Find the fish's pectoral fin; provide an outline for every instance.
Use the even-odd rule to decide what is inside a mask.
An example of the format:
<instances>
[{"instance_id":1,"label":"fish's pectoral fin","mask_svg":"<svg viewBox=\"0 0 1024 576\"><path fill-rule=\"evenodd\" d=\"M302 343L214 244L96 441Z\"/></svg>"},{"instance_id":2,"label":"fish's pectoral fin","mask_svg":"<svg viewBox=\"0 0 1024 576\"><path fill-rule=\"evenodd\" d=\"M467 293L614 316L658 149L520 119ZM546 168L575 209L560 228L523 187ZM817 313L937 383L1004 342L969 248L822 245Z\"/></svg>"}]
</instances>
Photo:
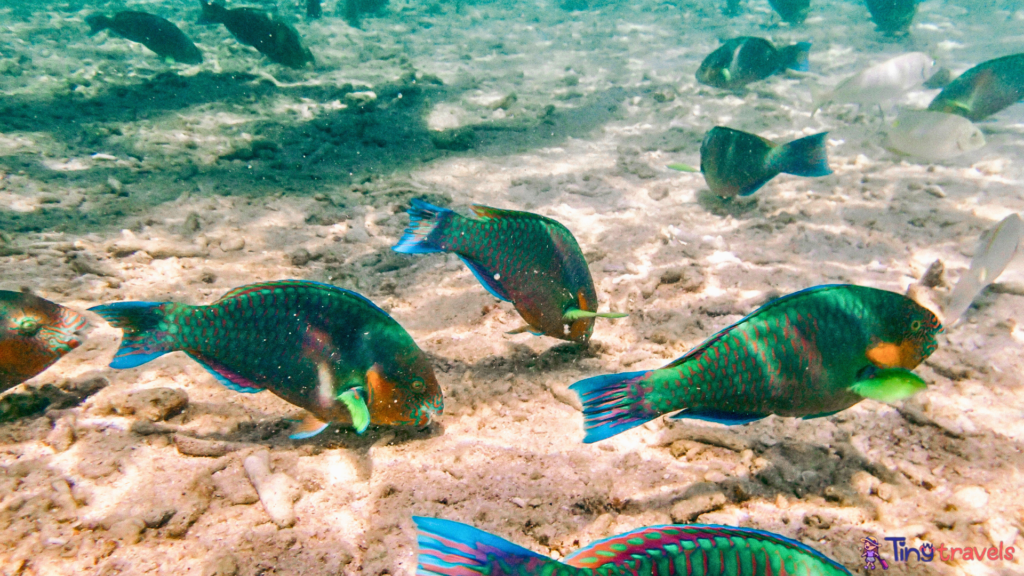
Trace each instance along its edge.
<instances>
[{"instance_id":1,"label":"fish's pectoral fin","mask_svg":"<svg viewBox=\"0 0 1024 576\"><path fill-rule=\"evenodd\" d=\"M731 73L728 68L723 68L721 71L721 75L725 82L730 82L732 77Z\"/></svg>"},{"instance_id":2,"label":"fish's pectoral fin","mask_svg":"<svg viewBox=\"0 0 1024 576\"><path fill-rule=\"evenodd\" d=\"M351 388L336 397L337 399L345 405L351 416L353 429L359 434L364 433L370 424L370 413L365 398L365 393L359 388Z\"/></svg>"},{"instance_id":3,"label":"fish's pectoral fin","mask_svg":"<svg viewBox=\"0 0 1024 576\"><path fill-rule=\"evenodd\" d=\"M528 332L536 336L544 335L543 331L542 331L528 324L518 328L508 331L504 334L509 335L514 335Z\"/></svg>"},{"instance_id":4,"label":"fish's pectoral fin","mask_svg":"<svg viewBox=\"0 0 1024 576\"><path fill-rule=\"evenodd\" d=\"M730 426L750 423L768 417L765 414L734 412L709 408L701 408L699 409L689 409L683 410L672 415L668 418L675 420L682 419L693 419L714 422Z\"/></svg>"},{"instance_id":5,"label":"fish's pectoral fin","mask_svg":"<svg viewBox=\"0 0 1024 576\"><path fill-rule=\"evenodd\" d=\"M701 171L697 168L693 167L686 164L678 163L674 163L666 165L667 168L678 171L695 173Z\"/></svg>"},{"instance_id":6,"label":"fish's pectoral fin","mask_svg":"<svg viewBox=\"0 0 1024 576\"><path fill-rule=\"evenodd\" d=\"M314 437L324 431L330 425L318 419L311 414L307 413L299 423L298 428L288 437L293 440L302 440Z\"/></svg>"},{"instance_id":7,"label":"fish's pectoral fin","mask_svg":"<svg viewBox=\"0 0 1024 576\"><path fill-rule=\"evenodd\" d=\"M905 399L926 388L927 384L920 376L903 368L893 368L877 369L872 365L861 371L857 381L848 390L861 396L882 402L889 403Z\"/></svg>"},{"instance_id":8,"label":"fish's pectoral fin","mask_svg":"<svg viewBox=\"0 0 1024 576\"><path fill-rule=\"evenodd\" d=\"M573 308L566 311L563 315L563 320L566 322L574 322L574 321L586 318L604 318L613 319L626 317L629 315L625 313L616 313L612 312L600 313Z\"/></svg>"}]
</instances>

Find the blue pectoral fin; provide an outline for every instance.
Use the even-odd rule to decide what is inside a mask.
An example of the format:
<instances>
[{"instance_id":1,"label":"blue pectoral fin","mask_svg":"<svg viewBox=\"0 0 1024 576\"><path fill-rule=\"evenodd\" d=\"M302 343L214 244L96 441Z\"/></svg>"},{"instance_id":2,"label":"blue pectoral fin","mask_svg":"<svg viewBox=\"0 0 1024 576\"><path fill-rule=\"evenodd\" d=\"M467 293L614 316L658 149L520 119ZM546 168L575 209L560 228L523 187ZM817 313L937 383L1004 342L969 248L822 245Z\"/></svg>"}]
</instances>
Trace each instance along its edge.
<instances>
[{"instance_id":1,"label":"blue pectoral fin","mask_svg":"<svg viewBox=\"0 0 1024 576\"><path fill-rule=\"evenodd\" d=\"M487 271L485 267L477 262L466 257L459 255L460 259L464 262L479 282L483 285L485 289L495 297L502 301L511 302L511 300L500 283L499 279L495 279L493 274Z\"/></svg>"},{"instance_id":2,"label":"blue pectoral fin","mask_svg":"<svg viewBox=\"0 0 1024 576\"><path fill-rule=\"evenodd\" d=\"M307 413L296 430L296 431L288 437L293 440L302 440L314 437L321 433L328 428L329 424L321 421Z\"/></svg>"},{"instance_id":3,"label":"blue pectoral fin","mask_svg":"<svg viewBox=\"0 0 1024 576\"><path fill-rule=\"evenodd\" d=\"M196 354L189 352L188 355L206 370L221 384L234 391L242 393L254 393L261 392L264 388L218 364L211 361Z\"/></svg>"},{"instance_id":4,"label":"blue pectoral fin","mask_svg":"<svg viewBox=\"0 0 1024 576\"><path fill-rule=\"evenodd\" d=\"M669 418L674 420L685 419L694 419L718 423L730 426L747 424L764 418L768 415L752 413L731 412L713 409L697 409L695 410L684 410L670 416Z\"/></svg>"}]
</instances>

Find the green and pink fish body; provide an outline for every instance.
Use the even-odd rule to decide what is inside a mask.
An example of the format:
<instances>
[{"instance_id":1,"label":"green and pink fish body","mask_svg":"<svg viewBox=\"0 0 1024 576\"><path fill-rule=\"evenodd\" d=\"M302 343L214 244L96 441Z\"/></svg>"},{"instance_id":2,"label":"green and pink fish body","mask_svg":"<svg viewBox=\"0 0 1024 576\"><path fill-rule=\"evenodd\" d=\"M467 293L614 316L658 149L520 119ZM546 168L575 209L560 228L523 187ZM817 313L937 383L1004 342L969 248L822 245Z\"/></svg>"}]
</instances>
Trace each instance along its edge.
<instances>
[{"instance_id":1,"label":"green and pink fish body","mask_svg":"<svg viewBox=\"0 0 1024 576\"><path fill-rule=\"evenodd\" d=\"M5 391L39 374L72 350L78 347L84 339L79 333L87 324L85 318L73 310L28 293L0 290L0 393Z\"/></svg>"},{"instance_id":2,"label":"green and pink fish body","mask_svg":"<svg viewBox=\"0 0 1024 576\"><path fill-rule=\"evenodd\" d=\"M294 438L306 438L321 432L329 422L351 423L360 434L371 424L424 426L443 411L442 394L428 358L408 334L391 316L359 294L329 285L309 281L287 280L241 286L231 291L210 306L195 306L177 303L127 302L103 305L91 309L125 332L122 344L110 366L119 369L136 367L172 351L183 351L215 376L219 382L237 391L250 393L268 389L288 402L308 410L316 418L308 418Z\"/></svg>"},{"instance_id":3,"label":"green and pink fish body","mask_svg":"<svg viewBox=\"0 0 1024 576\"><path fill-rule=\"evenodd\" d=\"M595 317L617 318L625 314L597 313L597 295L589 269L578 244L571 232L555 220L532 213L497 209L478 205L472 207L478 219L464 217L452 211L414 199L409 210L411 223L393 251L410 254L448 252L457 254L490 293L501 300L511 302L528 325L514 332L528 331L570 341L586 343L592 334Z\"/></svg>"},{"instance_id":4,"label":"green and pink fish body","mask_svg":"<svg viewBox=\"0 0 1024 576\"><path fill-rule=\"evenodd\" d=\"M924 381L909 372L937 348L936 334L943 328L935 315L912 300L898 293L852 285L827 285L800 291L770 302L661 369L591 377L570 386L582 399L587 443L596 442L647 422L661 415L676 412L673 418L693 418L738 425L774 415L810 418L826 416L845 409L868 397L891 402L921 389Z\"/></svg>"},{"instance_id":5,"label":"green and pink fish body","mask_svg":"<svg viewBox=\"0 0 1024 576\"><path fill-rule=\"evenodd\" d=\"M626 576L644 575L679 576L764 576L772 575L838 576L851 574L846 568L806 545L772 533L753 529L711 525L665 525L642 528L592 543L570 554L562 563L465 524L435 518L413 517L417 526L419 551L417 576Z\"/></svg>"}]
</instances>

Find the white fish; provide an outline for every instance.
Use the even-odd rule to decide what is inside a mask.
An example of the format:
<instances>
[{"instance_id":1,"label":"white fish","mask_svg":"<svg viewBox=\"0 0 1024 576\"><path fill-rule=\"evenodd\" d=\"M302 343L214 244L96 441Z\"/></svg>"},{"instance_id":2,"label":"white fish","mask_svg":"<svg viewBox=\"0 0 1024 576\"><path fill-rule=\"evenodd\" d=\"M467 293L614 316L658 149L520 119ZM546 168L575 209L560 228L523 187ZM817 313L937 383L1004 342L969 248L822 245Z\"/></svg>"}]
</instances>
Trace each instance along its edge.
<instances>
[{"instance_id":1,"label":"white fish","mask_svg":"<svg viewBox=\"0 0 1024 576\"><path fill-rule=\"evenodd\" d=\"M831 102L866 104L879 104L897 100L906 92L920 85L930 77L934 64L933 59L926 54L919 52L911 52L893 58L865 69L844 80L829 92L814 95L814 111Z\"/></svg>"},{"instance_id":2,"label":"white fish","mask_svg":"<svg viewBox=\"0 0 1024 576\"><path fill-rule=\"evenodd\" d=\"M1005 218L993 228L987 231L982 235L969 269L959 280L950 295L944 310L944 320L947 326L955 324L982 290L999 276L1013 258L1017 251L1024 233L1024 223L1018 214L1014 213Z\"/></svg>"},{"instance_id":3,"label":"white fish","mask_svg":"<svg viewBox=\"0 0 1024 576\"><path fill-rule=\"evenodd\" d=\"M888 131L883 145L889 150L901 154L931 161L948 159L983 147L986 143L982 131L962 116L926 110L902 110Z\"/></svg>"}]
</instances>

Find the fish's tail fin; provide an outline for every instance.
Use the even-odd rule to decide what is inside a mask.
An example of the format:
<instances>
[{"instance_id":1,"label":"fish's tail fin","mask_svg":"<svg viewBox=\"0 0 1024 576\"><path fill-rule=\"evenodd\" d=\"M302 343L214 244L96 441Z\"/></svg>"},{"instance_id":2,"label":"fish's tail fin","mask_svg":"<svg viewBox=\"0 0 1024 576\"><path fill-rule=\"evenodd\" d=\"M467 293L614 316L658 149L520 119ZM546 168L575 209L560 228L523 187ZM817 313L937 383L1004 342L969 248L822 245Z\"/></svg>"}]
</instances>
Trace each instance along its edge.
<instances>
[{"instance_id":1,"label":"fish's tail fin","mask_svg":"<svg viewBox=\"0 0 1024 576\"><path fill-rule=\"evenodd\" d=\"M649 370L605 375L588 378L575 383L569 388L577 393L583 406L585 434L584 443L591 443L606 439L643 424L661 415L643 404L641 396L631 392L631 384L649 374Z\"/></svg>"},{"instance_id":2,"label":"fish's tail fin","mask_svg":"<svg viewBox=\"0 0 1024 576\"><path fill-rule=\"evenodd\" d=\"M521 574L544 574L543 568L558 565L558 573L571 573L574 569L548 557L539 554L486 532L461 523L442 519L413 516L418 532L418 555L417 576L469 576L475 574L493 576L515 576Z\"/></svg>"},{"instance_id":3,"label":"fish's tail fin","mask_svg":"<svg viewBox=\"0 0 1024 576\"><path fill-rule=\"evenodd\" d=\"M95 34L113 25L113 20L108 16L101 14L95 14L86 17L85 21L90 27L90 35Z\"/></svg>"},{"instance_id":4,"label":"fish's tail fin","mask_svg":"<svg viewBox=\"0 0 1024 576\"><path fill-rule=\"evenodd\" d=\"M809 42L799 42L784 48L780 52L781 68L785 68L803 72L809 71L809 54L812 44Z\"/></svg>"},{"instance_id":5,"label":"fish's tail fin","mask_svg":"<svg viewBox=\"0 0 1024 576\"><path fill-rule=\"evenodd\" d=\"M829 89L811 86L812 112L811 116L814 117L819 110L831 103L833 96L833 91Z\"/></svg>"},{"instance_id":6,"label":"fish's tail fin","mask_svg":"<svg viewBox=\"0 0 1024 576\"><path fill-rule=\"evenodd\" d=\"M440 225L455 213L451 210L435 206L419 199L413 199L408 211L410 222L402 237L392 250L399 253L412 254L440 252L446 251L440 246Z\"/></svg>"},{"instance_id":7,"label":"fish's tail fin","mask_svg":"<svg viewBox=\"0 0 1024 576\"><path fill-rule=\"evenodd\" d=\"M162 308L164 303L148 302L121 302L98 306L88 309L102 317L113 326L124 330L121 345L110 364L111 368L120 369L131 368L139 366L177 349L174 345L174 338L169 343L166 338L168 332L160 327L166 316Z\"/></svg>"},{"instance_id":8,"label":"fish's tail fin","mask_svg":"<svg viewBox=\"0 0 1024 576\"><path fill-rule=\"evenodd\" d=\"M223 14L227 12L227 10L222 3L214 1L200 0L199 1L202 11L198 23L203 24L221 23L223 20Z\"/></svg>"},{"instance_id":9,"label":"fish's tail fin","mask_svg":"<svg viewBox=\"0 0 1024 576\"><path fill-rule=\"evenodd\" d=\"M782 172L799 176L813 177L833 174L828 165L827 151L825 143L828 132L824 132L793 141L781 147L779 151L779 155L776 166Z\"/></svg>"}]
</instances>

